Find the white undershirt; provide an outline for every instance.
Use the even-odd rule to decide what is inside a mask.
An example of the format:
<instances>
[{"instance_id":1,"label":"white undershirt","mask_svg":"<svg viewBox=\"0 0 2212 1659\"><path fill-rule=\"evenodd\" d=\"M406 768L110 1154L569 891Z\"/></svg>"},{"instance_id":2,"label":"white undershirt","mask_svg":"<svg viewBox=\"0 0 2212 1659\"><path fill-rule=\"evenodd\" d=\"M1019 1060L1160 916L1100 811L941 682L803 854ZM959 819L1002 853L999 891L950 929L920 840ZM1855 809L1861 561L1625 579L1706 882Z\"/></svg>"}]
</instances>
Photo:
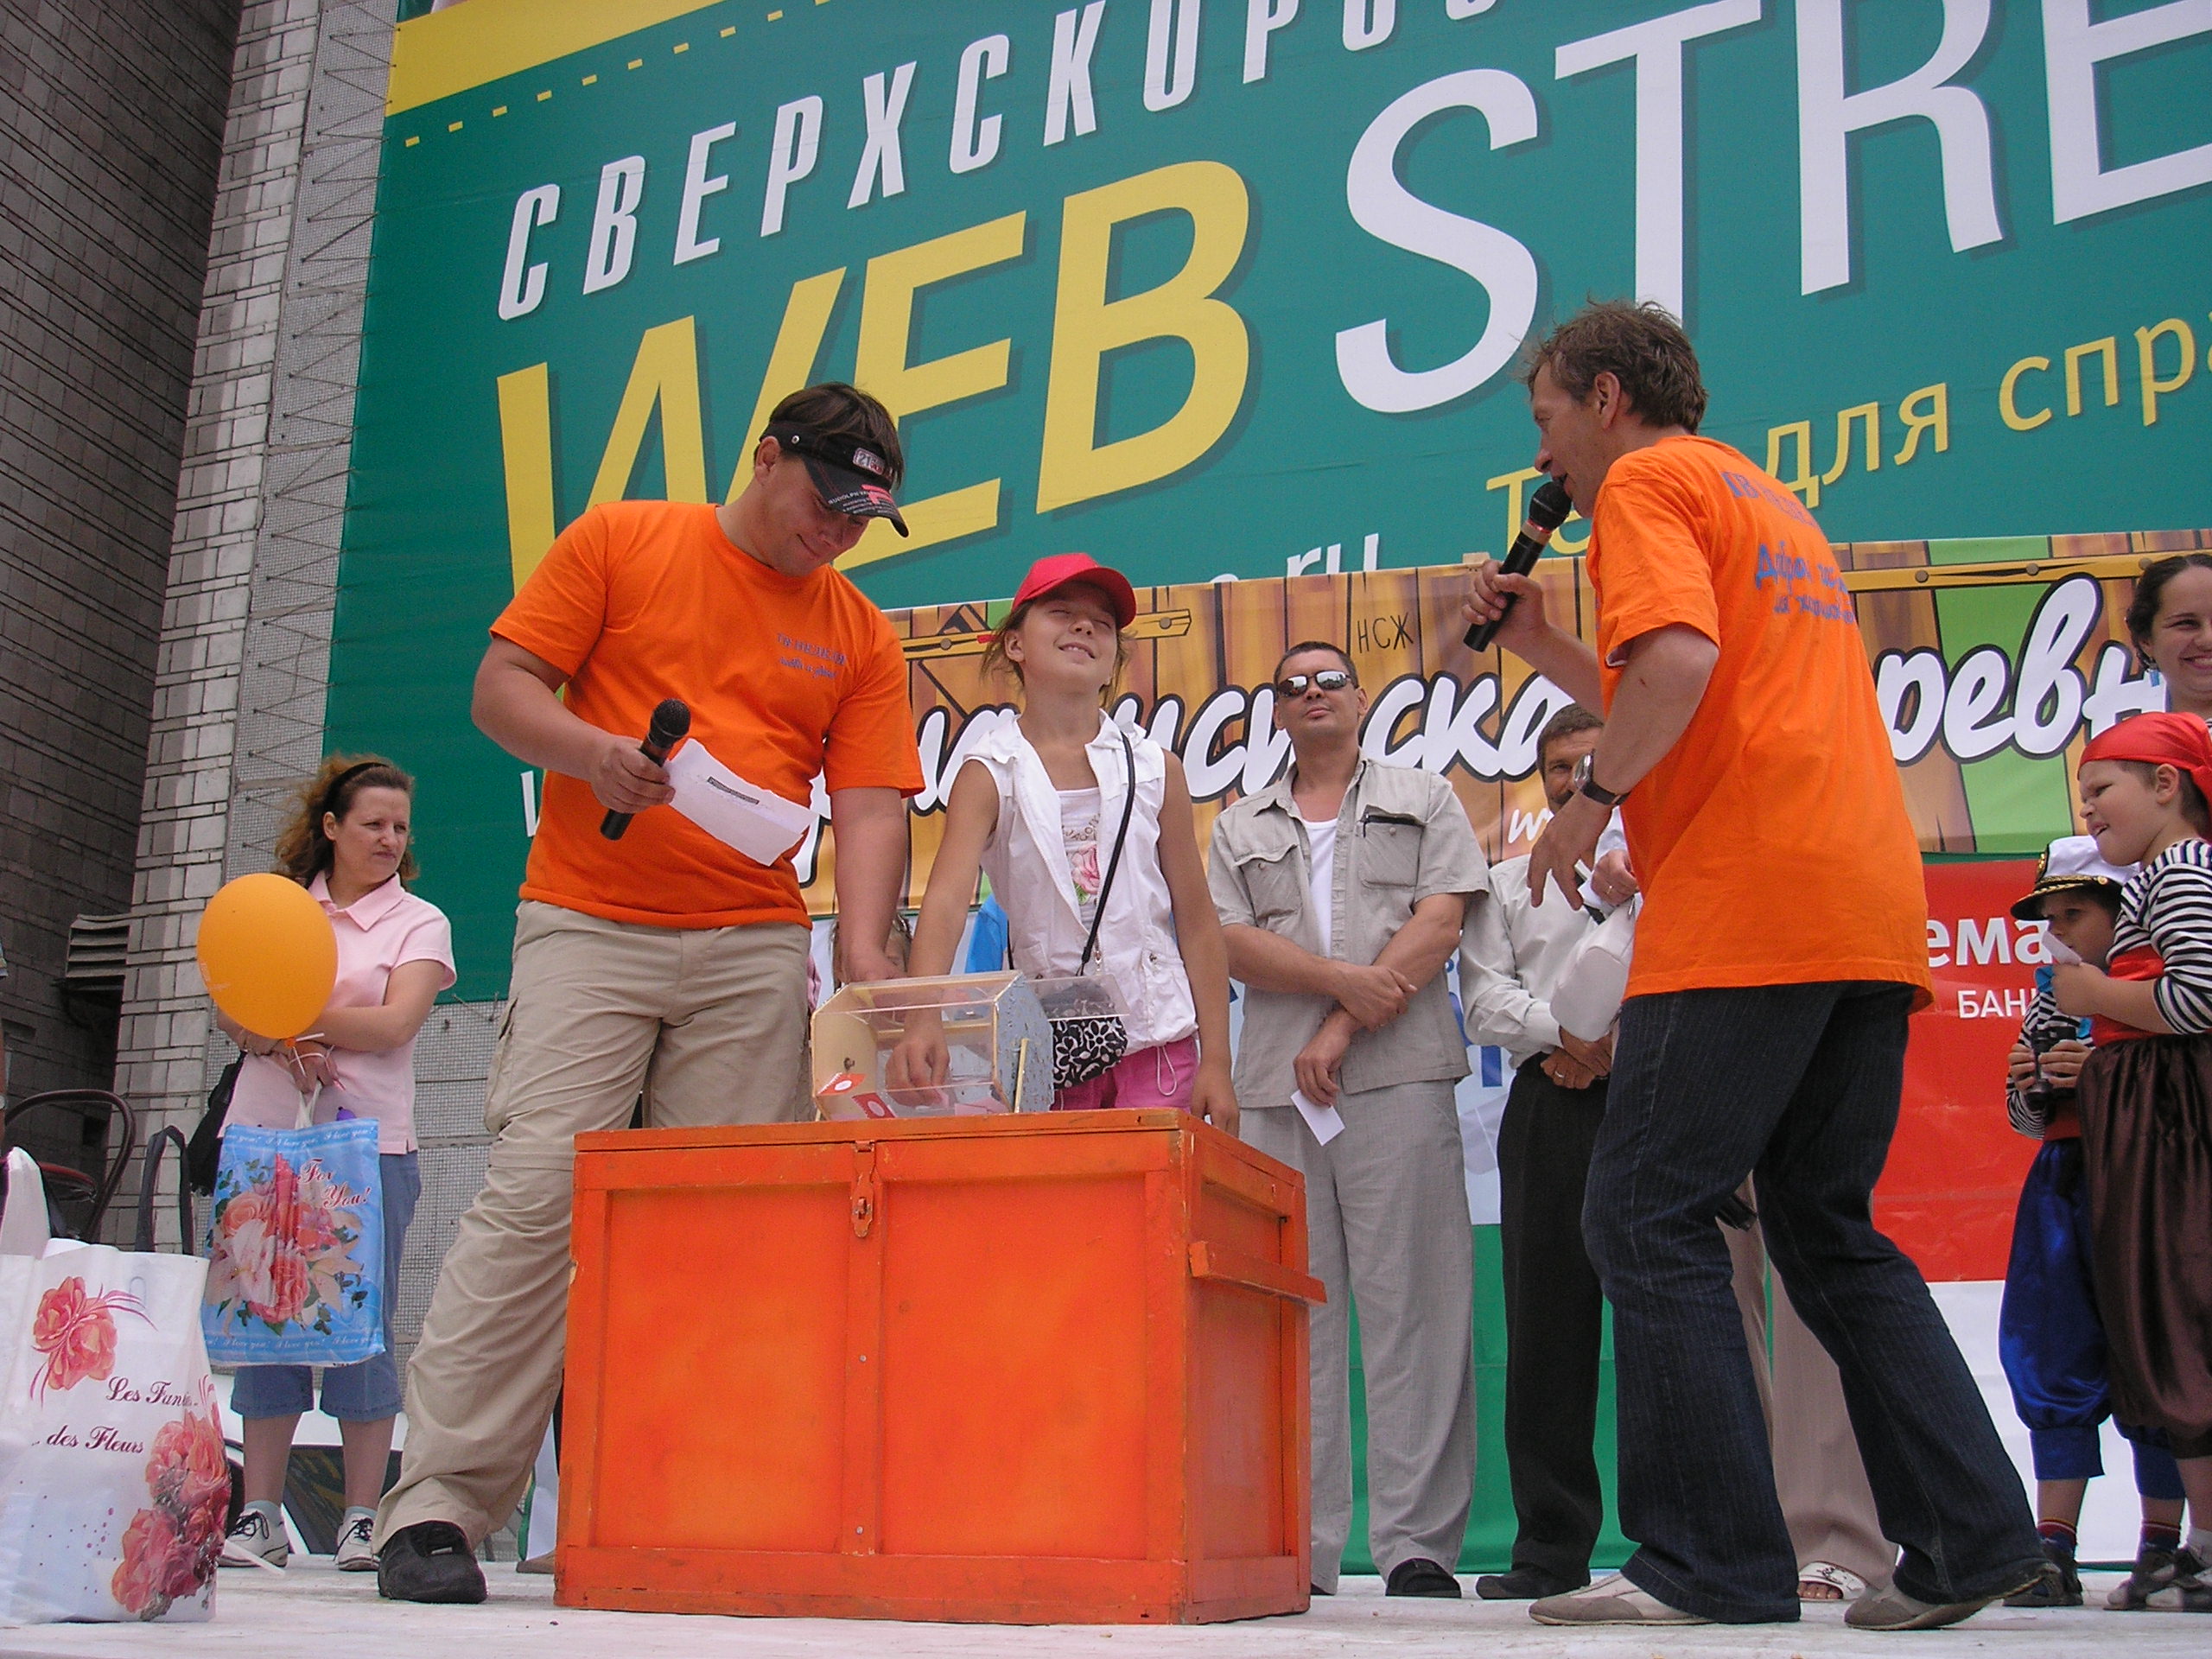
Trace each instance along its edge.
<instances>
[{"instance_id":1,"label":"white undershirt","mask_svg":"<svg viewBox=\"0 0 2212 1659\"><path fill-rule=\"evenodd\" d=\"M1087 930L1096 916L1102 876L1100 837L1101 791L1096 785L1083 790L1058 790L1063 845L1075 889L1079 918Z\"/></svg>"},{"instance_id":2,"label":"white undershirt","mask_svg":"<svg viewBox=\"0 0 2212 1659\"><path fill-rule=\"evenodd\" d=\"M1306 827L1310 853L1310 888L1313 906L1324 957L1333 953L1332 905L1334 849L1339 823L1334 817L1322 823L1306 819L1300 815L1300 821Z\"/></svg>"}]
</instances>

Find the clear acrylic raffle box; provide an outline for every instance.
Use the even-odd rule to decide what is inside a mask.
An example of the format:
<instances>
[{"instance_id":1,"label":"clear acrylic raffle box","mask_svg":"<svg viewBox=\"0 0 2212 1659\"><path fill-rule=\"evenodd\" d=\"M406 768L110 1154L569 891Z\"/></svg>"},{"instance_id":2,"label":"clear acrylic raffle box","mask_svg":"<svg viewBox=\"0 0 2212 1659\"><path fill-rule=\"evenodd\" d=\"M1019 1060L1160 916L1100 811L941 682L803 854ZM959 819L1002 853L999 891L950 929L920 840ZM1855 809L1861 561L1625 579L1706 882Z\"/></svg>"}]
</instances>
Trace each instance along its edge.
<instances>
[{"instance_id":1,"label":"clear acrylic raffle box","mask_svg":"<svg viewBox=\"0 0 2212 1659\"><path fill-rule=\"evenodd\" d=\"M960 1116L1049 1110L1054 1095L1052 1027L1034 988L1020 975L1010 971L853 984L839 989L813 1016L812 1089L819 1116L826 1121Z\"/></svg>"}]
</instances>

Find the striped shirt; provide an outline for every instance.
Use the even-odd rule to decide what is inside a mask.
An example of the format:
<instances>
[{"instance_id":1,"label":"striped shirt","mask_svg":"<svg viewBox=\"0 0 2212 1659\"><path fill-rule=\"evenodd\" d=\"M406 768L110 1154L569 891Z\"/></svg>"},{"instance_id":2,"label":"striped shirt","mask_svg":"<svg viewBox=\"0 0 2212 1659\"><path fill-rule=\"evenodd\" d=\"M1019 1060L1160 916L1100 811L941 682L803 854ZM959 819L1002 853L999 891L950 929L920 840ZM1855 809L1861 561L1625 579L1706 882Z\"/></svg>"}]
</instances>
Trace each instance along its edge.
<instances>
[{"instance_id":1,"label":"striped shirt","mask_svg":"<svg viewBox=\"0 0 2212 1659\"><path fill-rule=\"evenodd\" d=\"M2125 890L2112 950L2114 961L2131 950L2154 950L2164 967L2154 986L2155 1006L2173 1032L2188 1036L2212 1033L2212 843L2193 837L2178 842L2149 862Z\"/></svg>"},{"instance_id":2,"label":"striped shirt","mask_svg":"<svg viewBox=\"0 0 2212 1659\"><path fill-rule=\"evenodd\" d=\"M2052 998L2048 969L2037 971L2036 988L2022 1025L2019 1041L2032 1052L2046 1052L2060 1040L2081 1040L2082 1021L2060 1011ZM2038 1140L2044 1138L2052 1097L2049 1093L2038 1099L2029 1099L2008 1082L2005 1097L2010 1126L2022 1135ZM2062 1091L2069 1110L2075 1090L2069 1087Z\"/></svg>"}]
</instances>

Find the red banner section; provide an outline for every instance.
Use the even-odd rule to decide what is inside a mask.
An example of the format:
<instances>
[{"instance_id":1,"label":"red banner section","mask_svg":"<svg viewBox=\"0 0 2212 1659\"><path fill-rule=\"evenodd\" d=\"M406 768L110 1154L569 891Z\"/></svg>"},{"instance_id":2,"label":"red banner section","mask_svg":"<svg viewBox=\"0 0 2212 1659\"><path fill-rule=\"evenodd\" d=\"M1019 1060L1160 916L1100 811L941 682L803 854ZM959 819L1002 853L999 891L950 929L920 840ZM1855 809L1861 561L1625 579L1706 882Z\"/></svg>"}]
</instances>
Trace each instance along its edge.
<instances>
[{"instance_id":1,"label":"red banner section","mask_svg":"<svg viewBox=\"0 0 2212 1659\"><path fill-rule=\"evenodd\" d=\"M2020 1027L2037 965L2048 960L2043 931L2012 918L2009 906L2034 884L2032 860L1928 863L1929 946L1936 1001L1911 1020L1900 1120L1873 1207L1876 1223L1910 1255L1930 1281L2001 1279L2005 1274L2017 1196L2037 1145L2009 1128L2003 1103L2005 1057Z\"/></svg>"}]
</instances>

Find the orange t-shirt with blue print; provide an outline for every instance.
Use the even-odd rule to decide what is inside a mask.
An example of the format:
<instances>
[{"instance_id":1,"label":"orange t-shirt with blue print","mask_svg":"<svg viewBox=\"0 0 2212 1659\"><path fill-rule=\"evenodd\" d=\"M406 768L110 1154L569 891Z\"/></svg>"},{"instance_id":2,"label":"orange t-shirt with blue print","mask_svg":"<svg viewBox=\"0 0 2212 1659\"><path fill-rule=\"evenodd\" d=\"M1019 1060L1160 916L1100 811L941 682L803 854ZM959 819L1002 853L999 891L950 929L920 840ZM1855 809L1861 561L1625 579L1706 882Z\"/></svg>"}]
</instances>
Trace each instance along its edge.
<instances>
[{"instance_id":1,"label":"orange t-shirt with blue print","mask_svg":"<svg viewBox=\"0 0 2212 1659\"><path fill-rule=\"evenodd\" d=\"M491 630L563 671L568 709L604 731L644 734L658 702L673 696L690 706L690 737L738 774L792 803L806 803L817 774L829 790L882 786L912 796L922 785L901 645L888 620L841 573L827 568L795 578L762 563L723 536L712 505L625 500L592 508L564 531ZM620 842L600 835L604 810L584 779L549 774L521 896L618 921L682 929L809 920L790 854L763 866L664 805L638 815Z\"/></svg>"},{"instance_id":2,"label":"orange t-shirt with blue print","mask_svg":"<svg viewBox=\"0 0 2212 1659\"><path fill-rule=\"evenodd\" d=\"M1634 788L1623 809L1632 862L1644 893L1627 994L1835 981L1893 982L1930 994L1922 862L1850 595L1819 526L1787 488L1729 445L1684 435L1632 453L1613 464L1596 499L1587 571L1598 597L1598 650L1609 709L1633 640L1662 627L1688 626L1720 649L1700 707L1675 747Z\"/></svg>"}]
</instances>

